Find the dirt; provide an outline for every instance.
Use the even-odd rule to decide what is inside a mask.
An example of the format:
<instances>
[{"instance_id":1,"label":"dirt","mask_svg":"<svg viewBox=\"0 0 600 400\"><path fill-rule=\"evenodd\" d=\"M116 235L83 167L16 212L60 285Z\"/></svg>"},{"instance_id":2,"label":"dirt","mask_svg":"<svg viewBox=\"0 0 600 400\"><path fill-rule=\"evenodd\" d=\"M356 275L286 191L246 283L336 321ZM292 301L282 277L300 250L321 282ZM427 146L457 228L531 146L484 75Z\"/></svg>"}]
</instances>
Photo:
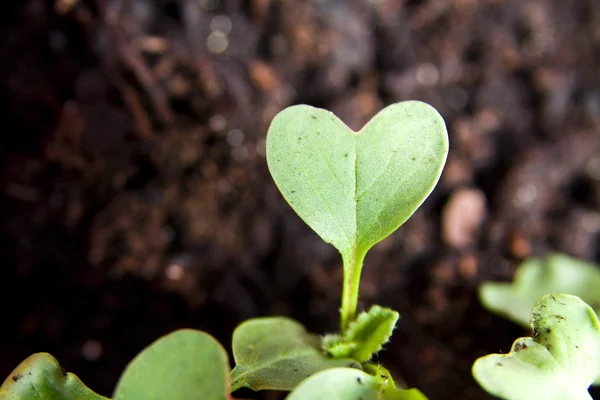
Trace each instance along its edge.
<instances>
[{"instance_id":1,"label":"dirt","mask_svg":"<svg viewBox=\"0 0 600 400\"><path fill-rule=\"evenodd\" d=\"M483 310L476 297L477 284L486 280L510 280L518 263L528 256L558 251L600 262L600 1L565 2L560 0L379 0L375 1L233 0L18 0L2 2L0 33L1 165L0 296L3 306L0 375L5 376L31 352L49 351L99 393L109 395L126 363L146 345L164 333L183 327L206 329L227 346L235 325L250 317L281 314L295 317L316 333L336 330L341 279L340 256L306 227L277 192L265 166L264 141L269 122L281 108L300 102L330 109L356 130L386 104L407 99L427 100L443 114L450 132L451 153L440 183L421 209L396 233L374 248L367 258L361 286L361 309L376 303L399 310L403 318L381 359L397 378L422 389L431 399L490 399L471 378L470 367L478 355L509 350L513 339L527 332Z\"/></svg>"}]
</instances>

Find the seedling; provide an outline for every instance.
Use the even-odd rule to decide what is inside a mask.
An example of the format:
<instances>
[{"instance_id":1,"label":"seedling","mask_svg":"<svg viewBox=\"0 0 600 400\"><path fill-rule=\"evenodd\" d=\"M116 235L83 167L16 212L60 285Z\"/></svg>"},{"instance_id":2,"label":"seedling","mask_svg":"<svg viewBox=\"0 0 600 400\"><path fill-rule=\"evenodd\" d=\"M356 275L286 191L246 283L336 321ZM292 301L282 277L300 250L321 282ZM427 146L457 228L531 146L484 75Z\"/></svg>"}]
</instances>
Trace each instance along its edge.
<instances>
[{"instance_id":1,"label":"seedling","mask_svg":"<svg viewBox=\"0 0 600 400\"><path fill-rule=\"evenodd\" d=\"M32 399L53 400L68 400L72 399L83 400L107 400L107 398L94 393L81 382L78 377L70 373L63 372L57 360L48 353L37 353L24 360L6 379L0 389L0 400L28 400Z\"/></svg>"},{"instance_id":2,"label":"seedling","mask_svg":"<svg viewBox=\"0 0 600 400\"><path fill-rule=\"evenodd\" d=\"M579 297L594 308L597 314L600 314L600 267L591 263L560 254L551 254L544 259L538 258L531 258L520 264L515 274L514 283L484 282L479 289L480 302L489 310L503 316L520 325L528 327L529 323L530 310L541 296L549 293L558 292L575 295Z\"/></svg>"},{"instance_id":3,"label":"seedling","mask_svg":"<svg viewBox=\"0 0 600 400\"><path fill-rule=\"evenodd\" d=\"M291 107L281 112L273 121L267 136L267 160L271 174L284 197L301 218L325 241L338 249L343 259L344 278L341 311L341 332L345 333L356 316L359 282L364 259L368 250L375 244L391 234L410 217L429 195L440 177L448 151L447 133L443 119L433 108L421 102L410 101L392 105L381 111L361 131L354 133L329 111L303 105Z\"/></svg>"},{"instance_id":4,"label":"seedling","mask_svg":"<svg viewBox=\"0 0 600 400\"><path fill-rule=\"evenodd\" d=\"M509 400L527 400L534 399L557 400L592 400L588 388L600 374L600 324L596 315L589 306L576 296L555 293L543 296L535 305L531 314L532 337L516 339L510 353L488 355L477 360L473 366L473 375L482 387L493 395Z\"/></svg>"},{"instance_id":5,"label":"seedling","mask_svg":"<svg viewBox=\"0 0 600 400\"><path fill-rule=\"evenodd\" d=\"M481 303L491 311L525 327L529 326L529 311L540 297L546 294L557 292L576 295L591 306L598 316L600 313L600 268L594 264L560 254L551 254L544 259L538 258L531 258L523 262L517 269L513 283L486 282L481 285L479 292ZM600 376L592 385L600 386Z\"/></svg>"},{"instance_id":6,"label":"seedling","mask_svg":"<svg viewBox=\"0 0 600 400\"><path fill-rule=\"evenodd\" d=\"M320 349L321 340L319 336L307 332L301 324L291 319L280 317L268 317L248 320L240 325L235 331L233 337L233 353L236 361L236 365L231 374L233 391L245 386L255 391L268 389L275 390L292 390L298 383L317 371L338 367L346 367L361 368L360 363L348 358L327 358Z\"/></svg>"},{"instance_id":7,"label":"seedling","mask_svg":"<svg viewBox=\"0 0 600 400\"><path fill-rule=\"evenodd\" d=\"M113 396L114 400L162 400L166 399L181 400L223 400L228 398L229 391L228 378L229 366L227 354L220 344L208 334L193 330L179 330L161 338L140 353L128 366L120 378ZM0 388L0 399L5 400L110 400L91 391L73 374L64 372L57 361L48 353L37 353L22 362L8 377Z\"/></svg>"},{"instance_id":8,"label":"seedling","mask_svg":"<svg viewBox=\"0 0 600 400\"><path fill-rule=\"evenodd\" d=\"M270 171L283 196L303 220L325 241L340 250L343 267L340 332L322 337L307 332L301 324L284 317L259 318L244 322L234 331L232 348L236 365L229 375L226 354L221 346L205 333L189 330L179 331L158 340L135 358L122 375L113 397L117 400L192 399L215 400L227 399L232 391L245 387L255 390L275 389L292 391L288 399L357 399L422 400L426 397L416 389L406 390L398 388L386 368L371 362L373 357L388 342L399 316L394 310L377 306L357 315L359 285L363 262L369 249L392 233L409 218L430 194L439 178L448 153L448 138L443 118L431 107L421 102L411 101L392 105L381 111L360 132L353 132L329 111L303 105L291 107L276 115L267 135L267 160ZM47 355L35 355L32 363L27 361L16 369L16 375L32 376L26 381L9 377L0 390L0 399L103 400L80 383L65 386L57 363ZM52 366L52 377L41 373L49 362Z\"/></svg>"}]
</instances>

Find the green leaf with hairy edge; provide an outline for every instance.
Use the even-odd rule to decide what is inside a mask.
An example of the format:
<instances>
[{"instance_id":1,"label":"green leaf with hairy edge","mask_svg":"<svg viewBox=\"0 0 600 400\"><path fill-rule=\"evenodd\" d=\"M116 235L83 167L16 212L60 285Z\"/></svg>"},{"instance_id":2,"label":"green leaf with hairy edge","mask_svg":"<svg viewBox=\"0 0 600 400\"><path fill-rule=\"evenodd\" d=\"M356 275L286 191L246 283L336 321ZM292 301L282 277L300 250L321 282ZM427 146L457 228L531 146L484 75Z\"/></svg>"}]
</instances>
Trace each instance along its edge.
<instances>
[{"instance_id":1,"label":"green leaf with hairy edge","mask_svg":"<svg viewBox=\"0 0 600 400\"><path fill-rule=\"evenodd\" d=\"M507 354L493 354L478 359L473 366L473 375L480 385L491 394L509 400L528 400L533 399L556 400L592 400L587 390L596 377L600 375L600 324L594 311L584 302L576 296L556 293L543 296L536 304L531 313L533 337L519 339L514 342L511 352Z\"/></svg>"},{"instance_id":2,"label":"green leaf with hairy edge","mask_svg":"<svg viewBox=\"0 0 600 400\"><path fill-rule=\"evenodd\" d=\"M360 313L355 321L351 323L347 331L344 335L328 335L323 338L323 348L336 358L346 357L352 358L358 361L363 362L369 361L373 355L381 350L384 344L388 342L391 335L399 318L399 314L394 310L375 305L367 312Z\"/></svg>"},{"instance_id":3,"label":"green leaf with hairy edge","mask_svg":"<svg viewBox=\"0 0 600 400\"><path fill-rule=\"evenodd\" d=\"M57 360L48 353L37 353L30 356L17 366L0 387L0 400L7 400L107 400L109 399L97 394L84 385L78 377L71 373L63 372Z\"/></svg>"},{"instance_id":4,"label":"green leaf with hairy edge","mask_svg":"<svg viewBox=\"0 0 600 400\"><path fill-rule=\"evenodd\" d=\"M331 359L324 355L321 349L321 339L316 335L308 333L302 325L295 321L284 317L267 317L248 320L239 325L234 332L232 341L233 353L236 365L231 373L232 392L243 387L247 387L255 391L268 389L279 390L291 390L303 380L315 373L324 369L336 367L346 367L361 368L360 364L350 359Z\"/></svg>"},{"instance_id":5,"label":"green leaf with hairy edge","mask_svg":"<svg viewBox=\"0 0 600 400\"><path fill-rule=\"evenodd\" d=\"M418 389L403 390L397 389L389 379L382 379L381 376L374 376L360 370L347 368L333 368L318 373L302 382L286 399L291 400L323 399L332 400L346 400L350 399L373 400L428 400Z\"/></svg>"},{"instance_id":6,"label":"green leaf with hairy edge","mask_svg":"<svg viewBox=\"0 0 600 400\"><path fill-rule=\"evenodd\" d=\"M571 294L579 297L593 308L600 315L600 267L588 262L559 254L552 254L545 259L531 258L523 262L517 269L513 283L485 282L479 287L479 295L481 303L488 309L509 319L514 322L523 326L529 326L530 311L538 299L545 294L556 292Z\"/></svg>"},{"instance_id":7,"label":"green leaf with hairy edge","mask_svg":"<svg viewBox=\"0 0 600 400\"><path fill-rule=\"evenodd\" d=\"M228 378L229 370L228 355L221 345L211 336L203 332L189 329L182 329L174 332L160 338L137 355L127 367L119 380L114 396L114 400L163 400L167 399L186 400L224 400L229 398L229 389Z\"/></svg>"},{"instance_id":8,"label":"green leaf with hairy edge","mask_svg":"<svg viewBox=\"0 0 600 400\"><path fill-rule=\"evenodd\" d=\"M302 219L325 241L336 247L340 252L344 261L345 290L349 293L342 300L342 331L354 317L359 277L366 252L375 244L392 233L409 218L431 193L441 174L448 152L448 137L444 121L437 111L427 104L416 101L407 101L388 106L380 112L359 132L353 132L331 112L305 105L292 106L280 112L272 122L267 135L266 152L269 170L282 195Z\"/></svg>"}]
</instances>

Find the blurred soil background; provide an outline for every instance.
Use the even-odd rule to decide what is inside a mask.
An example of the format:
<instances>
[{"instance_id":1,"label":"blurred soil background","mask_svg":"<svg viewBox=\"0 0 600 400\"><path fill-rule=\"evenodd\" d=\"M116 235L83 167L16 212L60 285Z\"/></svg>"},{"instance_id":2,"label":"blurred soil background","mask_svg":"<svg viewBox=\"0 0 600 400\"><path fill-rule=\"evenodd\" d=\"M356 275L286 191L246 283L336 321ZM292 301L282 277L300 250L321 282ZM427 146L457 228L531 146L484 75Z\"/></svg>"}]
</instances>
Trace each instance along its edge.
<instances>
[{"instance_id":1,"label":"blurred soil background","mask_svg":"<svg viewBox=\"0 0 600 400\"><path fill-rule=\"evenodd\" d=\"M559 251L600 262L600 2L596 0L320 0L4 0L0 6L0 180L0 299L2 303L0 375L4 377L31 352L48 351L96 391L109 396L125 364L142 348L161 335L181 327L203 328L228 346L235 325L250 317L281 314L296 318L318 333L337 329L341 276L341 258L300 220L280 196L269 175L264 157L266 130L275 113L289 105L301 102L330 109L357 130L386 104L409 99L421 99L435 106L448 122L451 150L443 176L432 196L399 231L374 248L366 260L361 288L361 309L375 303L398 309L403 316L389 346L380 358L398 379L420 388L432 399L490 399L471 378L470 366L479 355L508 350L513 339L528 332L481 309L476 296L477 285L483 280L510 280L518 263L527 256ZM278 398L273 394L259 394L256 398Z\"/></svg>"}]
</instances>

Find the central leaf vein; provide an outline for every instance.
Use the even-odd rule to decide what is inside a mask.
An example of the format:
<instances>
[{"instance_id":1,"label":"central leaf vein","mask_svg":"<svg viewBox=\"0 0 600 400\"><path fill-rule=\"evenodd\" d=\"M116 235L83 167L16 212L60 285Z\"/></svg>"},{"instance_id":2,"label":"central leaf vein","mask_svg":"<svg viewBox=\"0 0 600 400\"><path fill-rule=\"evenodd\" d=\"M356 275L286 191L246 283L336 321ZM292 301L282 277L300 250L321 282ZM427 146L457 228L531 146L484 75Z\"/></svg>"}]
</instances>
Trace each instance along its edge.
<instances>
[{"instance_id":1,"label":"central leaf vein","mask_svg":"<svg viewBox=\"0 0 600 400\"><path fill-rule=\"evenodd\" d=\"M331 204L326 200L321 191L314 183L310 178L310 174L308 174L307 181L308 183L319 196L323 203L330 213L330 215L335 216L335 214ZM343 227L338 219L334 217L333 219L339 230L349 243L352 243L352 239L348 236ZM328 165L321 153L317 152L321 158L322 158L326 165ZM334 240L329 239L330 242ZM337 180L337 175L336 178Z\"/></svg>"}]
</instances>

